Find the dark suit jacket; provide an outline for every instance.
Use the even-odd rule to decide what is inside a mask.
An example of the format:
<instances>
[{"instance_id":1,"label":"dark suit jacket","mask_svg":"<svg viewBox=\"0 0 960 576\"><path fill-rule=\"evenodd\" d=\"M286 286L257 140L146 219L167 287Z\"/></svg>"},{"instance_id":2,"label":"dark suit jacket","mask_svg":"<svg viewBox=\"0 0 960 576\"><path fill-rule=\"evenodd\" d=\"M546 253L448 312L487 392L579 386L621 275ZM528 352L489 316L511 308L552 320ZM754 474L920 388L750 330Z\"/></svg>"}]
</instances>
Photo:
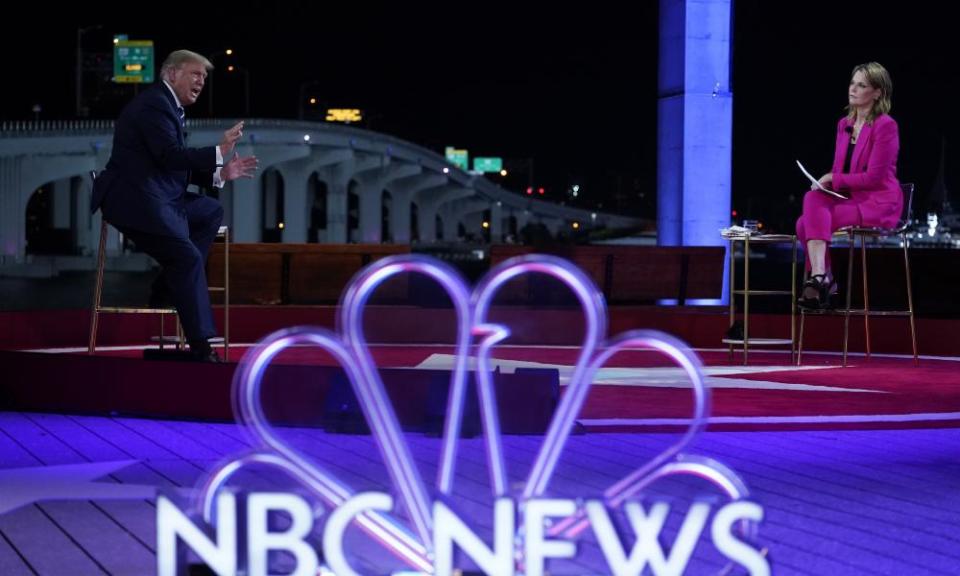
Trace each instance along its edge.
<instances>
[{"instance_id":1,"label":"dark suit jacket","mask_svg":"<svg viewBox=\"0 0 960 576\"><path fill-rule=\"evenodd\" d=\"M189 238L189 233L183 198L189 183L210 187L216 166L216 147L191 148L185 147L185 135L179 121L174 96L161 80L140 94L125 107L115 125L112 154L105 170L95 179L91 201L91 211L102 208L105 219L115 226L159 235Z\"/></svg>"}]
</instances>

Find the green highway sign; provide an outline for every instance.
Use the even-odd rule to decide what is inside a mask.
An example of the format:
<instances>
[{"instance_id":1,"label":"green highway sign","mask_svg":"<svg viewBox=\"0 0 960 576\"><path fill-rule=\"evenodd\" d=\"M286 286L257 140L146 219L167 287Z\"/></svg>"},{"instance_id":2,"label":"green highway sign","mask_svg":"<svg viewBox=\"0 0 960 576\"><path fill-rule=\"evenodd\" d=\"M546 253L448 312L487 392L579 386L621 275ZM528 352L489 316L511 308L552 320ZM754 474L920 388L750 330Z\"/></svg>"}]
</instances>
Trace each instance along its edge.
<instances>
[{"instance_id":1,"label":"green highway sign","mask_svg":"<svg viewBox=\"0 0 960 576\"><path fill-rule=\"evenodd\" d=\"M503 169L502 162L502 158L498 157L475 157L473 163L474 171L483 173L494 172L499 172Z\"/></svg>"},{"instance_id":2,"label":"green highway sign","mask_svg":"<svg viewBox=\"0 0 960 576\"><path fill-rule=\"evenodd\" d=\"M113 81L117 83L152 83L154 79L154 50L153 41L141 40L119 40L114 43L114 74Z\"/></svg>"},{"instance_id":3,"label":"green highway sign","mask_svg":"<svg viewBox=\"0 0 960 576\"><path fill-rule=\"evenodd\" d=\"M468 165L469 163L469 155L467 149L456 149L452 147L445 147L445 156L447 161L455 165L465 171L469 169Z\"/></svg>"}]
</instances>

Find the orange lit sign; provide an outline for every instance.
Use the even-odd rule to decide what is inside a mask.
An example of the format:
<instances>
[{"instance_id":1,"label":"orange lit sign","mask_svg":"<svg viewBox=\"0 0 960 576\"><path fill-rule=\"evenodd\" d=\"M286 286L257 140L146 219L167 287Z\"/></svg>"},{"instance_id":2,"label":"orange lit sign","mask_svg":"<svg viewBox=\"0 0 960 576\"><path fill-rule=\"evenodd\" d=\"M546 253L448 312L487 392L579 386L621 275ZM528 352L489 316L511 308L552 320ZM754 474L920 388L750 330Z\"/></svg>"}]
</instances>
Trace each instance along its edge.
<instances>
[{"instance_id":1,"label":"orange lit sign","mask_svg":"<svg viewBox=\"0 0 960 576\"><path fill-rule=\"evenodd\" d=\"M342 109L332 108L327 110L327 114L325 120L329 122L340 122L347 123L360 122L362 119L362 114L360 109Z\"/></svg>"}]
</instances>

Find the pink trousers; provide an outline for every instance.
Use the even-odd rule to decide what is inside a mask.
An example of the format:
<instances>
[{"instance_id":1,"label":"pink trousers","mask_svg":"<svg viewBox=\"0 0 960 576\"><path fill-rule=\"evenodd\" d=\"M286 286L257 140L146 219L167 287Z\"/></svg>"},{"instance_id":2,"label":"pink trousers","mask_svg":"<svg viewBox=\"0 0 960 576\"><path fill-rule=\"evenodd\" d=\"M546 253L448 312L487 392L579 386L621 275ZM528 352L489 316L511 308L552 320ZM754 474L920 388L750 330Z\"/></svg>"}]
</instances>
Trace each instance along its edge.
<instances>
[{"instance_id":1,"label":"pink trousers","mask_svg":"<svg viewBox=\"0 0 960 576\"><path fill-rule=\"evenodd\" d=\"M856 203L850 200L842 200L815 190L806 191L803 201L803 212L796 224L796 230L801 246L806 250L807 240L824 240L827 244L825 267L827 271L831 271L830 253L829 246L831 238L833 232L842 227L862 224L860 212ZM805 270L810 271L810 259L806 258Z\"/></svg>"}]
</instances>

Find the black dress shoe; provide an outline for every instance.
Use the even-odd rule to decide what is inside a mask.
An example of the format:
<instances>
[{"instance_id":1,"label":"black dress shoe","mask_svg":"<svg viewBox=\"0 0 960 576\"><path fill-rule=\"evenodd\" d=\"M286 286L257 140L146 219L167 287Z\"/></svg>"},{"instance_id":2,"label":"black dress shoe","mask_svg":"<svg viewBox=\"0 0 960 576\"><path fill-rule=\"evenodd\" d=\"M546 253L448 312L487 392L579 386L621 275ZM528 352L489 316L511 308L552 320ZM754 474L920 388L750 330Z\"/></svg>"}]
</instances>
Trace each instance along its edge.
<instances>
[{"instance_id":1,"label":"black dress shoe","mask_svg":"<svg viewBox=\"0 0 960 576\"><path fill-rule=\"evenodd\" d=\"M734 340L743 340L743 324L740 320L736 320L728 329L724 335L725 339Z\"/></svg>"},{"instance_id":2,"label":"black dress shoe","mask_svg":"<svg viewBox=\"0 0 960 576\"><path fill-rule=\"evenodd\" d=\"M211 346L208 341L204 339L193 341L190 342L190 354L193 361L208 363L225 363Z\"/></svg>"},{"instance_id":3,"label":"black dress shoe","mask_svg":"<svg viewBox=\"0 0 960 576\"><path fill-rule=\"evenodd\" d=\"M206 363L222 364L226 362L219 356L217 352L211 348L205 352L200 351L198 352L192 352L194 361Z\"/></svg>"}]
</instances>

